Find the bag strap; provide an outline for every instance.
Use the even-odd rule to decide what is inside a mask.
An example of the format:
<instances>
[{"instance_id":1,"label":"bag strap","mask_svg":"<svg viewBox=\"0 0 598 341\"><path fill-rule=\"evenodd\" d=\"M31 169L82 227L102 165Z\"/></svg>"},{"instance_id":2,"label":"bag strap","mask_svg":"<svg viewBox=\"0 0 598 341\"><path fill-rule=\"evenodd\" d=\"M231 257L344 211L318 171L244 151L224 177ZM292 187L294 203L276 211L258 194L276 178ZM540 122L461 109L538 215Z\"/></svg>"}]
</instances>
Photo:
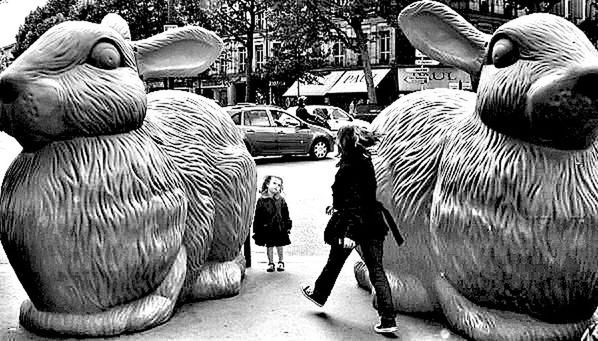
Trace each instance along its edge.
<instances>
[{"instance_id":1,"label":"bag strap","mask_svg":"<svg viewBox=\"0 0 598 341\"><path fill-rule=\"evenodd\" d=\"M380 201L378 201L378 205L386 224L389 228L392 233L394 238L397 243L398 246L400 246L404 243L404 239L390 212L388 211Z\"/></svg>"}]
</instances>

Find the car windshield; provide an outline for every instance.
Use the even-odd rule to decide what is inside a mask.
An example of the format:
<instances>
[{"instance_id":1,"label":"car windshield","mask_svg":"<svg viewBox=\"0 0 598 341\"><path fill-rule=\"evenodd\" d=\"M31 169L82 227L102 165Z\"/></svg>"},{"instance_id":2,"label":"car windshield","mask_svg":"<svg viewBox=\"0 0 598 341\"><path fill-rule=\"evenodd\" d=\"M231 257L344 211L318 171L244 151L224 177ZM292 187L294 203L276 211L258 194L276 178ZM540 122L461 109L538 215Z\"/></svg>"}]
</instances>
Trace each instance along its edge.
<instances>
[{"instance_id":1,"label":"car windshield","mask_svg":"<svg viewBox=\"0 0 598 341\"><path fill-rule=\"evenodd\" d=\"M317 115L325 119L329 119L329 116L328 111L326 108L322 108L318 107L313 109L313 114Z\"/></svg>"},{"instance_id":2,"label":"car windshield","mask_svg":"<svg viewBox=\"0 0 598 341\"><path fill-rule=\"evenodd\" d=\"M340 109L339 108L335 108L333 109L331 114L333 119L344 120L349 120L349 115Z\"/></svg>"}]
</instances>

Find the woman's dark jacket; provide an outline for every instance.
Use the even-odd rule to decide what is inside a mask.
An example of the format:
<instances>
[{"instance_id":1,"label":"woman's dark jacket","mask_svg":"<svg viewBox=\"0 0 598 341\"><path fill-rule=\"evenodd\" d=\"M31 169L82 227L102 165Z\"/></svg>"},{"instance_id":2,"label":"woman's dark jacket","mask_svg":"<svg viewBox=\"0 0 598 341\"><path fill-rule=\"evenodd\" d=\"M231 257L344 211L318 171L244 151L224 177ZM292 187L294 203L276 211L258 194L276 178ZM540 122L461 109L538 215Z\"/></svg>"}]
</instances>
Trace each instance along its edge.
<instances>
[{"instance_id":1,"label":"woman's dark jacket","mask_svg":"<svg viewBox=\"0 0 598 341\"><path fill-rule=\"evenodd\" d=\"M253 226L253 238L257 246L283 246L291 244L289 234L292 226L292 222L289 216L289 211L285 200L281 196L273 197L269 197L262 196L258 200L256 208Z\"/></svg>"},{"instance_id":2,"label":"woman's dark jacket","mask_svg":"<svg viewBox=\"0 0 598 341\"><path fill-rule=\"evenodd\" d=\"M325 242L331 245L337 245L341 238L347 237L359 242L365 240L377 240L384 239L389 229L382 218L376 197L376 181L374 169L369 153L362 147L358 146L356 151L347 157L343 157L338 164L339 168L335 176L335 180L332 186L333 206L336 211L331 218L325 230L324 237Z\"/></svg>"}]
</instances>

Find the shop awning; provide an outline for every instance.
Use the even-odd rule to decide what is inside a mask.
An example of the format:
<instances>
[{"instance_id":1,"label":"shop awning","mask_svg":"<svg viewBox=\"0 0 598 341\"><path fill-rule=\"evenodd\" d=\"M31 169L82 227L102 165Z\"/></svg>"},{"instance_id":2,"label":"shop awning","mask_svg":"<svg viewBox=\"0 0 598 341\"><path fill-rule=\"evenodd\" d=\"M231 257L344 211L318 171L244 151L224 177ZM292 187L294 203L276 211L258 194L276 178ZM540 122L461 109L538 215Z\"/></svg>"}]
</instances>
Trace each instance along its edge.
<instances>
[{"instance_id":1,"label":"shop awning","mask_svg":"<svg viewBox=\"0 0 598 341\"><path fill-rule=\"evenodd\" d=\"M301 82L299 85L299 96L324 96L334 85L339 79L343 75L344 71L333 71L328 74L323 76L318 76L312 81L307 83ZM295 81L283 95L283 96L288 97L294 97L298 95L297 87L298 85L298 81Z\"/></svg>"},{"instance_id":2,"label":"shop awning","mask_svg":"<svg viewBox=\"0 0 598 341\"><path fill-rule=\"evenodd\" d=\"M333 87L328 90L327 94L352 93L367 93L367 87L363 70L353 70L349 71L346 71L334 85ZM373 69L372 72L374 87L377 87L387 74L389 73L390 69L387 68L383 69Z\"/></svg>"}]
</instances>

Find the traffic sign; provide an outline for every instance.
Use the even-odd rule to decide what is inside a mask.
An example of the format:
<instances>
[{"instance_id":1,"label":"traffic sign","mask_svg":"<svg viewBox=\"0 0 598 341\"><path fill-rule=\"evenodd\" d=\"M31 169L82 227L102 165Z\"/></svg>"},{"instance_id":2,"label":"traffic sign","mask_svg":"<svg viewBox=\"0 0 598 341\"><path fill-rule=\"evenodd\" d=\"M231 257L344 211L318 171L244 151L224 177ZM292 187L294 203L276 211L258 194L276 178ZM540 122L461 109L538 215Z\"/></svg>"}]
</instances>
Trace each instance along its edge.
<instances>
[{"instance_id":1,"label":"traffic sign","mask_svg":"<svg viewBox=\"0 0 598 341\"><path fill-rule=\"evenodd\" d=\"M418 67L420 68L405 68L405 72L412 73L426 73L430 71L430 69L428 68L422 67Z\"/></svg>"},{"instance_id":2,"label":"traffic sign","mask_svg":"<svg viewBox=\"0 0 598 341\"><path fill-rule=\"evenodd\" d=\"M427 56L420 51L416 49L415 50L415 57L418 58L427 58Z\"/></svg>"},{"instance_id":3,"label":"traffic sign","mask_svg":"<svg viewBox=\"0 0 598 341\"><path fill-rule=\"evenodd\" d=\"M439 61L428 59L417 59L419 60L415 60L415 64L418 65L439 65L440 63Z\"/></svg>"},{"instance_id":4,"label":"traffic sign","mask_svg":"<svg viewBox=\"0 0 598 341\"><path fill-rule=\"evenodd\" d=\"M459 81L457 82L449 82L449 89L469 90L473 89L470 82L465 82Z\"/></svg>"}]
</instances>

